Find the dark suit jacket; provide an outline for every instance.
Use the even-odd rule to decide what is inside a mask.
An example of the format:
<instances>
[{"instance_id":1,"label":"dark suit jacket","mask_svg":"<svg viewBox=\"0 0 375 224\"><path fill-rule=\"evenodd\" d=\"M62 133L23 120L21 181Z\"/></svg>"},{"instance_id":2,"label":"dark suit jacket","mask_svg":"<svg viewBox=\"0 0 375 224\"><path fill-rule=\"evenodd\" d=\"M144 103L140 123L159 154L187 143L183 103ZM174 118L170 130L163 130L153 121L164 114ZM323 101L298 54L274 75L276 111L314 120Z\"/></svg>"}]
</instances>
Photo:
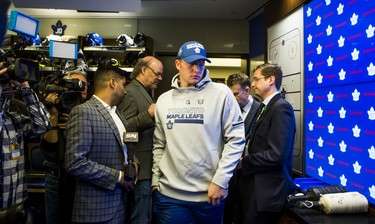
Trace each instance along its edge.
<instances>
[{"instance_id":1,"label":"dark suit jacket","mask_svg":"<svg viewBox=\"0 0 375 224\"><path fill-rule=\"evenodd\" d=\"M120 172L123 168L124 158L123 146L121 141L120 134L114 121L101 102L94 97L84 103L73 108L69 116L66 133L66 146L65 165L68 172L77 177L77 181L72 220L75 222L104 222L112 219L120 204L124 202L124 191L117 182L119 177ZM125 125L125 120L117 110L117 113Z\"/></svg>"},{"instance_id":2,"label":"dark suit jacket","mask_svg":"<svg viewBox=\"0 0 375 224\"><path fill-rule=\"evenodd\" d=\"M154 101L150 95L146 90L141 83L134 79L134 80L125 87L127 92L127 93L122 102L119 106L119 110L121 111L128 122L130 127L135 128L139 133L139 141L135 145L135 156L140 164L139 180L151 179L152 173L152 161L153 157L152 153L153 145L153 136L155 123L153 118L149 114L147 110Z\"/></svg>"},{"instance_id":3,"label":"dark suit jacket","mask_svg":"<svg viewBox=\"0 0 375 224\"><path fill-rule=\"evenodd\" d=\"M253 102L249 112L248 113L246 117L244 122L245 132L245 136L247 137L250 131L250 127L251 127L252 120L257 111L258 108L260 104L260 102L259 102L253 98Z\"/></svg>"},{"instance_id":4,"label":"dark suit jacket","mask_svg":"<svg viewBox=\"0 0 375 224\"><path fill-rule=\"evenodd\" d=\"M293 181L291 176L292 168L292 160L296 127L294 112L292 106L278 94L271 99L266 110L255 124L254 123L252 134L249 140L247 148L249 155L244 157L242 161L242 177L249 186L242 186L241 189L252 189L251 192L240 192L246 194L240 196L246 200L255 200L258 211L276 212L280 212L285 204L287 197L293 190Z\"/></svg>"}]
</instances>

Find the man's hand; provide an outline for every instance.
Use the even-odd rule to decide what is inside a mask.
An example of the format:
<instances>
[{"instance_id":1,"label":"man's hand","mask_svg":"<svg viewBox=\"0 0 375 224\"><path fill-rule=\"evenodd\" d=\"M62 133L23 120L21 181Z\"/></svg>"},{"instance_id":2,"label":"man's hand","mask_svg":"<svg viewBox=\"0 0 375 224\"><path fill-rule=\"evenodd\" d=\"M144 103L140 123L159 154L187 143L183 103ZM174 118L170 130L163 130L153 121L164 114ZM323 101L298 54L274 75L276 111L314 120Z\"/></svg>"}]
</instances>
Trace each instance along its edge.
<instances>
[{"instance_id":1,"label":"man's hand","mask_svg":"<svg viewBox=\"0 0 375 224\"><path fill-rule=\"evenodd\" d=\"M48 111L52 117L50 118L56 121L56 124L52 124L54 127L57 124L59 112L55 106L54 106L56 103L58 99L59 95L56 93L49 93L45 98L45 103L52 106L48 109Z\"/></svg>"},{"instance_id":2,"label":"man's hand","mask_svg":"<svg viewBox=\"0 0 375 224\"><path fill-rule=\"evenodd\" d=\"M148 109L148 113L149 113L151 117L154 117L155 105L155 103L154 103L150 105Z\"/></svg>"},{"instance_id":3,"label":"man's hand","mask_svg":"<svg viewBox=\"0 0 375 224\"><path fill-rule=\"evenodd\" d=\"M69 114L67 113L59 112L55 105L58 103L59 95L58 93L54 92L50 93L45 97L45 103L51 105L51 106L48 110L51 116L51 120L52 126L59 126L60 129L66 129L66 125L68 120ZM56 122L56 123L54 122L55 120Z\"/></svg>"},{"instance_id":4,"label":"man's hand","mask_svg":"<svg viewBox=\"0 0 375 224\"><path fill-rule=\"evenodd\" d=\"M134 180L130 181L126 181L124 177L124 172L121 172L121 178L119 183L124 189L128 191L132 190L135 183L134 184Z\"/></svg>"},{"instance_id":5,"label":"man's hand","mask_svg":"<svg viewBox=\"0 0 375 224\"><path fill-rule=\"evenodd\" d=\"M214 183L211 183L208 190L208 203L212 204L213 205L219 204L224 198L225 194L225 189L219 186Z\"/></svg>"},{"instance_id":6,"label":"man's hand","mask_svg":"<svg viewBox=\"0 0 375 224\"><path fill-rule=\"evenodd\" d=\"M136 180L135 178L134 184L137 184L138 180L139 172L140 164L135 161L132 162L132 163L134 167L136 175Z\"/></svg>"}]
</instances>

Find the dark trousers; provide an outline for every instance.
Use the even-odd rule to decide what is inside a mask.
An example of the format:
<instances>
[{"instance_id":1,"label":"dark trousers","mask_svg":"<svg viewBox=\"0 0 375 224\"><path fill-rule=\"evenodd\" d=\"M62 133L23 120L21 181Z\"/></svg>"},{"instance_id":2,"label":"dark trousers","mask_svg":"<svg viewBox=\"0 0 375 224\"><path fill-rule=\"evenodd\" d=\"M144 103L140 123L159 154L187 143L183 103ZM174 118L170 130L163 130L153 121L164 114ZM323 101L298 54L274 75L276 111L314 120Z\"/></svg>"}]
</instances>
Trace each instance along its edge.
<instances>
[{"instance_id":1,"label":"dark trousers","mask_svg":"<svg viewBox=\"0 0 375 224\"><path fill-rule=\"evenodd\" d=\"M282 212L272 212L258 211L257 203L255 195L254 181L249 178L238 175L238 186L240 197L240 205L241 209L240 214L243 224L277 224L282 215Z\"/></svg>"},{"instance_id":2,"label":"dark trousers","mask_svg":"<svg viewBox=\"0 0 375 224\"><path fill-rule=\"evenodd\" d=\"M128 224L151 224L152 222L151 218L152 214L152 199L151 178L146 180L141 180L137 182L132 191L127 192L127 199L126 203L127 207L126 212L131 215L128 216L126 222Z\"/></svg>"},{"instance_id":3,"label":"dark trousers","mask_svg":"<svg viewBox=\"0 0 375 224\"><path fill-rule=\"evenodd\" d=\"M56 164L49 163L49 165L46 164L45 189L45 196L46 218L46 224L66 224L71 223L72 212L74 200L75 190L75 181L74 177L69 174L61 167Z\"/></svg>"},{"instance_id":4,"label":"dark trousers","mask_svg":"<svg viewBox=\"0 0 375 224\"><path fill-rule=\"evenodd\" d=\"M228 192L228 194L225 200L223 216L223 224L238 224L242 223L240 219L240 204L239 199L238 186L237 179L238 171L235 171L229 183Z\"/></svg>"}]
</instances>

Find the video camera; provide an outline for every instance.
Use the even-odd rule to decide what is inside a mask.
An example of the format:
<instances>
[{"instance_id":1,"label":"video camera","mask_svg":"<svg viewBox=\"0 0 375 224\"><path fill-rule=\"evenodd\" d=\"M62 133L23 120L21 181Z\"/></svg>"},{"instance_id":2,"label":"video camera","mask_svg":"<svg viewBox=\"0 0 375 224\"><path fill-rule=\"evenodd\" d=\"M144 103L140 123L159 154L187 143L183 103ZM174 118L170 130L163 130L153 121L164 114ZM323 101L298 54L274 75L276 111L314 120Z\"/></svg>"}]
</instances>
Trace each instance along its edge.
<instances>
[{"instance_id":1,"label":"video camera","mask_svg":"<svg viewBox=\"0 0 375 224\"><path fill-rule=\"evenodd\" d=\"M20 82L28 81L29 82L38 82L40 78L39 67L39 63L32 60L21 58L17 58L17 53L25 49L26 44L24 39L20 38L10 49L5 52L2 49L0 52L0 61L3 62L3 66L0 69L7 68L7 71L3 74L0 75L0 83L5 84L9 83L9 80L16 80ZM8 30L14 31L29 38L36 37L38 32L39 22L40 21L19 12L12 10L10 16L8 26ZM18 90L9 90L11 91L4 92L4 94L9 93L13 93Z\"/></svg>"},{"instance_id":2,"label":"video camera","mask_svg":"<svg viewBox=\"0 0 375 224\"><path fill-rule=\"evenodd\" d=\"M59 97L55 104L49 102L45 102L46 108L50 108L54 106L61 112L65 111L65 112L69 113L72 108L82 103L83 101L81 93L85 88L85 84L81 80L77 79L65 79L60 76L53 75L49 80L47 76L47 85L44 91L44 95L46 96L51 93L58 93Z\"/></svg>"},{"instance_id":3,"label":"video camera","mask_svg":"<svg viewBox=\"0 0 375 224\"><path fill-rule=\"evenodd\" d=\"M16 80L20 82L28 81L29 82L38 82L40 77L39 72L39 65L38 63L28 59L20 58L10 60L1 56L0 57L0 61L4 62L3 68L7 68L7 72L3 73L5 74L0 75L0 83L3 84L8 83L10 79Z\"/></svg>"}]
</instances>

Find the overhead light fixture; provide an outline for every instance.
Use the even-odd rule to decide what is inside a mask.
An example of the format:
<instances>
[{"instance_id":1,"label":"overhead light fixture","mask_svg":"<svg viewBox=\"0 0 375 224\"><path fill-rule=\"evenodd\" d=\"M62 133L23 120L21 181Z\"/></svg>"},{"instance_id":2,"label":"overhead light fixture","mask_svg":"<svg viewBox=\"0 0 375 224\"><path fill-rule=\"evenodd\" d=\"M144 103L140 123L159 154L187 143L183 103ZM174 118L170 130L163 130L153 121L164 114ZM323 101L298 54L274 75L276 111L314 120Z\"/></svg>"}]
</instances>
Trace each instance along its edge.
<instances>
[{"instance_id":1,"label":"overhead light fixture","mask_svg":"<svg viewBox=\"0 0 375 224\"><path fill-rule=\"evenodd\" d=\"M119 11L98 11L84 10L77 10L78 13L119 13Z\"/></svg>"},{"instance_id":2,"label":"overhead light fixture","mask_svg":"<svg viewBox=\"0 0 375 224\"><path fill-rule=\"evenodd\" d=\"M232 48L236 45L232 43L230 44L225 44L224 47L227 48Z\"/></svg>"},{"instance_id":3,"label":"overhead light fixture","mask_svg":"<svg viewBox=\"0 0 375 224\"><path fill-rule=\"evenodd\" d=\"M211 63L206 63L205 66L208 67L236 67L240 68L241 66L241 59L239 58L209 58L211 61Z\"/></svg>"},{"instance_id":4,"label":"overhead light fixture","mask_svg":"<svg viewBox=\"0 0 375 224\"><path fill-rule=\"evenodd\" d=\"M45 0L32 1L18 0L13 0L13 3L16 8L29 8L52 9L62 9L75 10L83 12L104 12L108 13L117 12L141 12L141 0L105 0L107 1L99 0L92 0L88 1L72 0L57 1Z\"/></svg>"}]
</instances>

